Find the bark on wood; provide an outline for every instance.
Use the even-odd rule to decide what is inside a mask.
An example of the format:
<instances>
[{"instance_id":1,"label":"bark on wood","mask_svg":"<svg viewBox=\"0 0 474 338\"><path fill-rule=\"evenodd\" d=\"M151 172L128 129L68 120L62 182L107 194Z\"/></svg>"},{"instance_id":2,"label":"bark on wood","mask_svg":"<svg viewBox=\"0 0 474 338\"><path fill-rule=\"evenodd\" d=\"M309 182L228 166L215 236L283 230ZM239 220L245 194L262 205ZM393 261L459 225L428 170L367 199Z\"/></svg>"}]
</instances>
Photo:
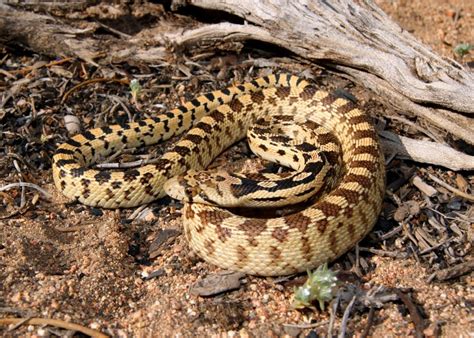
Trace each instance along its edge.
<instances>
[{"instance_id":1,"label":"bark on wood","mask_svg":"<svg viewBox=\"0 0 474 338\"><path fill-rule=\"evenodd\" d=\"M387 131L383 131L379 134L385 139L382 139L382 145L386 154L391 155L391 153L395 153L400 158L412 160L418 162L441 166L455 171L462 170L474 170L474 157L457 151L446 145L428 141L410 139L406 137L397 135Z\"/></svg>"},{"instance_id":2,"label":"bark on wood","mask_svg":"<svg viewBox=\"0 0 474 338\"><path fill-rule=\"evenodd\" d=\"M247 0L190 0L191 4L205 8L221 10L237 15L267 31L273 42L311 60L326 60L355 69L361 69L376 75L386 80L403 94L415 102L424 102L431 103L463 112L473 114L474 98L471 94L459 97L459 91L466 91L471 93L474 89L474 76L464 70L462 66L451 60L444 60L419 42L409 33L390 20L387 15L371 2L355 2L344 0L327 2L322 0L314 1L294 0L290 2L285 0L263 0L259 1Z\"/></svg>"},{"instance_id":3,"label":"bark on wood","mask_svg":"<svg viewBox=\"0 0 474 338\"><path fill-rule=\"evenodd\" d=\"M93 39L85 38L91 30L78 29L63 25L51 17L28 12L16 10L4 4L0 4L0 41L7 42L13 41L18 44L22 45L38 53L52 56L75 55L97 66L93 59L99 55L97 54L100 50Z\"/></svg>"},{"instance_id":4,"label":"bark on wood","mask_svg":"<svg viewBox=\"0 0 474 338\"><path fill-rule=\"evenodd\" d=\"M93 38L93 34L99 25L91 23L88 25L84 22L85 29L78 29L65 24L51 16L15 9L0 2L0 41L16 43L32 50L37 53L53 57L62 56L74 56L96 66L101 63L129 61L156 62L162 60L166 55L166 47L139 48L140 41L133 41L134 35L129 40L110 37L106 40Z\"/></svg>"}]
</instances>

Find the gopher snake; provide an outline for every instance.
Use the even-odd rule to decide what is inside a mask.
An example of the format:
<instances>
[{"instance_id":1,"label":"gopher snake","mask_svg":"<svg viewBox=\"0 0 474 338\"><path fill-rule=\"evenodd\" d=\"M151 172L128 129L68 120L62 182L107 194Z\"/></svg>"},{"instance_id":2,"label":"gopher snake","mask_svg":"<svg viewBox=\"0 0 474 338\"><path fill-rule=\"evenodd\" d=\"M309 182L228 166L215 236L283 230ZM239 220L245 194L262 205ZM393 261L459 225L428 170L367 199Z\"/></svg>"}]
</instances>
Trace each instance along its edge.
<instances>
[{"instance_id":1,"label":"gopher snake","mask_svg":"<svg viewBox=\"0 0 474 338\"><path fill-rule=\"evenodd\" d=\"M351 102L323 91L295 76L282 74L263 77L244 84L200 96L171 111L157 117L136 122L94 129L75 136L59 147L53 158L53 175L56 186L66 196L88 205L108 208L131 207L150 202L166 195L163 186L168 179L185 173L188 168L199 170L204 168L224 149L244 137L251 124L263 115L272 116L293 115L295 120L308 125L321 126L332 133L332 137L324 133L317 135L318 143L325 144L336 138L342 150L342 164L333 188L320 194L320 199L312 202L304 210L284 216L269 219L245 217L218 206L184 202L183 221L186 237L192 249L207 261L221 267L259 275L283 275L310 269L340 256L352 247L372 229L381 208L385 184L383 158L374 128L368 115ZM152 144L169 138L193 127L188 133L155 163L138 168L120 171L88 169L95 160L125 147L129 148Z\"/></svg>"}]
</instances>

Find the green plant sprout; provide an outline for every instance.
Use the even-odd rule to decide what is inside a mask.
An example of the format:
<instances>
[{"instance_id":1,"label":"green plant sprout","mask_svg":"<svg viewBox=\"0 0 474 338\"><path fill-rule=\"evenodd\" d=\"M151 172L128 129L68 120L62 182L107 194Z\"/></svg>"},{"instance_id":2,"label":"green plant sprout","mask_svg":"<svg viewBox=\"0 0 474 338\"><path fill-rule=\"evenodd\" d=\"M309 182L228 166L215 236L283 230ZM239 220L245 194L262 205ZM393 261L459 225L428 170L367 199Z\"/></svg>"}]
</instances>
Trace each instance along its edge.
<instances>
[{"instance_id":1,"label":"green plant sprout","mask_svg":"<svg viewBox=\"0 0 474 338\"><path fill-rule=\"evenodd\" d=\"M335 288L337 285L337 280L336 273L327 268L327 264L324 264L312 273L308 270L308 279L302 286L295 288L293 300L293 305L294 309L313 308L313 302L317 300L321 309L324 310L326 302L329 302L333 297Z\"/></svg>"},{"instance_id":2,"label":"green plant sprout","mask_svg":"<svg viewBox=\"0 0 474 338\"><path fill-rule=\"evenodd\" d=\"M131 91L132 99L132 103L136 105L138 105L138 98L141 92L142 88L138 80L134 79L132 79L129 86Z\"/></svg>"},{"instance_id":3,"label":"green plant sprout","mask_svg":"<svg viewBox=\"0 0 474 338\"><path fill-rule=\"evenodd\" d=\"M468 43L460 43L462 44L458 44L453 50L455 54L462 58L470 52L470 50L474 49L474 45L472 45Z\"/></svg>"}]
</instances>

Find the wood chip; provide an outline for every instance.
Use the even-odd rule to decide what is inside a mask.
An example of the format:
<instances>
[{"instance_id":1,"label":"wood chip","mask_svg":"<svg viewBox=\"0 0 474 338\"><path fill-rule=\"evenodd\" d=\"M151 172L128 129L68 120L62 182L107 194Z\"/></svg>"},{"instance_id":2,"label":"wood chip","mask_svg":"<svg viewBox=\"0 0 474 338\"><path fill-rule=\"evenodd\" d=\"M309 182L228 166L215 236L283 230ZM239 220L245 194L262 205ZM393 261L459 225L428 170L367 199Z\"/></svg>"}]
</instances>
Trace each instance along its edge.
<instances>
[{"instance_id":1,"label":"wood chip","mask_svg":"<svg viewBox=\"0 0 474 338\"><path fill-rule=\"evenodd\" d=\"M471 272L474 271L474 260L469 260L471 261L464 262L449 268L442 270L436 272L436 278L441 281L443 281L457 277Z\"/></svg>"},{"instance_id":2,"label":"wood chip","mask_svg":"<svg viewBox=\"0 0 474 338\"><path fill-rule=\"evenodd\" d=\"M409 200L411 201L404 202L401 206L399 206L395 212L393 218L398 222L400 222L406 219L410 216L414 216L418 214L420 211L420 206L418 202L413 200Z\"/></svg>"},{"instance_id":3,"label":"wood chip","mask_svg":"<svg viewBox=\"0 0 474 338\"><path fill-rule=\"evenodd\" d=\"M469 187L469 183L466 180L461 174L457 174L456 177L456 183L459 189L464 192L466 193Z\"/></svg>"},{"instance_id":4,"label":"wood chip","mask_svg":"<svg viewBox=\"0 0 474 338\"><path fill-rule=\"evenodd\" d=\"M435 188L428 184L423 181L419 176L415 176L412 181L413 185L414 185L423 193L429 197L432 197L437 194L437 190Z\"/></svg>"},{"instance_id":5,"label":"wood chip","mask_svg":"<svg viewBox=\"0 0 474 338\"><path fill-rule=\"evenodd\" d=\"M50 69L52 72L60 76L71 79L75 75L70 71L65 69L64 67L60 66L51 66Z\"/></svg>"},{"instance_id":6,"label":"wood chip","mask_svg":"<svg viewBox=\"0 0 474 338\"><path fill-rule=\"evenodd\" d=\"M64 123L69 135L74 135L80 132L81 131L81 127L80 120L74 115L65 115L64 118Z\"/></svg>"},{"instance_id":7,"label":"wood chip","mask_svg":"<svg viewBox=\"0 0 474 338\"><path fill-rule=\"evenodd\" d=\"M148 252L149 252L149 257L151 258L155 258L160 255L162 249L172 244L176 237L181 234L181 232L177 230L171 229L164 229L159 232L157 236L150 245Z\"/></svg>"},{"instance_id":8,"label":"wood chip","mask_svg":"<svg viewBox=\"0 0 474 338\"><path fill-rule=\"evenodd\" d=\"M246 275L240 272L223 272L223 273L211 275L193 285L190 290L191 294L207 297L219 294L225 292L235 290L239 288L241 284L240 279Z\"/></svg>"},{"instance_id":9,"label":"wood chip","mask_svg":"<svg viewBox=\"0 0 474 338\"><path fill-rule=\"evenodd\" d=\"M144 280L148 280L162 276L166 274L165 270L163 269L157 269L159 270L155 270L148 274L149 273L142 273L142 275Z\"/></svg>"}]
</instances>

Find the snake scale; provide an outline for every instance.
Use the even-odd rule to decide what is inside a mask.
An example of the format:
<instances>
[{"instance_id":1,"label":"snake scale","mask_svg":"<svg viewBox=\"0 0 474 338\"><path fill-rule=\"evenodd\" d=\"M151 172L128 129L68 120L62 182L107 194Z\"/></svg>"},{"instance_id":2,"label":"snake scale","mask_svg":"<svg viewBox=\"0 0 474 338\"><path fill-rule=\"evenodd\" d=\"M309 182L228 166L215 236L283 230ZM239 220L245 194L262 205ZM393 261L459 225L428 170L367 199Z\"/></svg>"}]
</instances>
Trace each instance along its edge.
<instances>
[{"instance_id":1,"label":"snake scale","mask_svg":"<svg viewBox=\"0 0 474 338\"><path fill-rule=\"evenodd\" d=\"M330 167L329 172L335 176L330 187L319 191L317 200L311 198L303 210L277 217L265 218L243 216L220 206L194 202L187 197L182 211L185 236L191 248L205 260L220 267L265 276L285 275L314 268L341 255L351 248L371 230L381 209L385 186L385 167L376 132L369 116L352 102L324 91L296 76L284 74L277 74L256 79L250 82L205 94L159 116L135 122L93 129L74 136L59 146L53 158L53 176L56 187L66 196L87 205L108 208L133 207L164 197L165 182L172 178L166 189L171 191L173 185L186 184L182 177L189 169L202 170L222 151L245 136L252 124L262 116L292 116L295 122L314 129L314 137L320 146L334 142L340 145L342 159L337 172ZM189 131L156 162L136 169L116 170L99 170L90 167L97 160L121 149L151 145L185 132ZM235 182L229 186L236 188L225 193L246 195L245 190L240 189L239 175L231 175ZM279 185L272 189L262 188L270 201L279 191ZM279 152L285 159L285 149ZM256 186L265 186L264 181ZM281 195L290 194L290 189ZM264 150L269 147L259 146Z\"/></svg>"}]
</instances>

